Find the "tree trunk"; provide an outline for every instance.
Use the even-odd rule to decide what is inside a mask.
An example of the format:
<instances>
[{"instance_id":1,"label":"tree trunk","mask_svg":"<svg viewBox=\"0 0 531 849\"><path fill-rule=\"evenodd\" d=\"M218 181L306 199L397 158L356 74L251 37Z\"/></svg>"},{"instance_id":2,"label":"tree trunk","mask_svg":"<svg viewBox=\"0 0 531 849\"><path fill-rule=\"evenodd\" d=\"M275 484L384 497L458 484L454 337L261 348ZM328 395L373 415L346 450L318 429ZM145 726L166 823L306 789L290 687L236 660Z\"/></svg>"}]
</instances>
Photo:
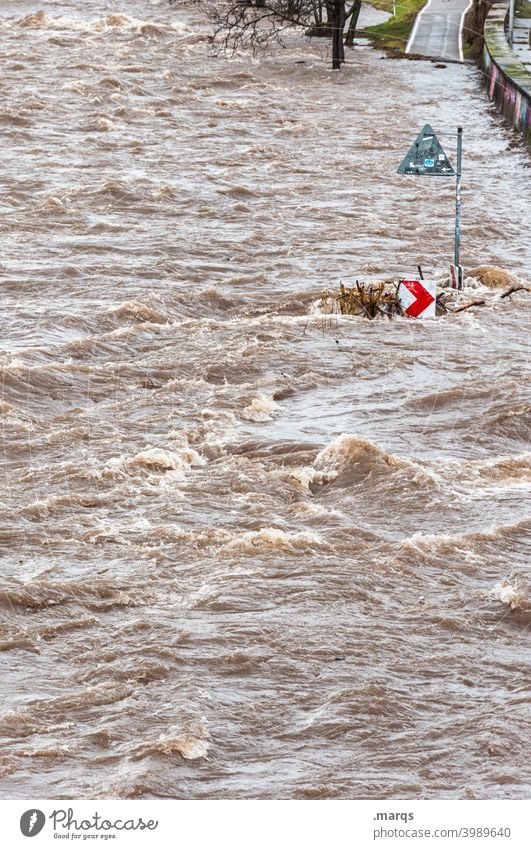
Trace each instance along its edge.
<instances>
[{"instance_id":1,"label":"tree trunk","mask_svg":"<svg viewBox=\"0 0 531 849\"><path fill-rule=\"evenodd\" d=\"M321 2L315 2L313 6L315 26L317 28L323 27L323 7Z\"/></svg>"},{"instance_id":2,"label":"tree trunk","mask_svg":"<svg viewBox=\"0 0 531 849\"><path fill-rule=\"evenodd\" d=\"M334 0L333 7L333 26L332 49L332 69L340 69L344 59L343 30L345 19L345 0Z\"/></svg>"},{"instance_id":3,"label":"tree trunk","mask_svg":"<svg viewBox=\"0 0 531 849\"><path fill-rule=\"evenodd\" d=\"M355 34L360 12L361 10L362 0L355 0L355 1L351 10L349 27L345 41L345 44L350 47L354 46L353 45Z\"/></svg>"}]
</instances>

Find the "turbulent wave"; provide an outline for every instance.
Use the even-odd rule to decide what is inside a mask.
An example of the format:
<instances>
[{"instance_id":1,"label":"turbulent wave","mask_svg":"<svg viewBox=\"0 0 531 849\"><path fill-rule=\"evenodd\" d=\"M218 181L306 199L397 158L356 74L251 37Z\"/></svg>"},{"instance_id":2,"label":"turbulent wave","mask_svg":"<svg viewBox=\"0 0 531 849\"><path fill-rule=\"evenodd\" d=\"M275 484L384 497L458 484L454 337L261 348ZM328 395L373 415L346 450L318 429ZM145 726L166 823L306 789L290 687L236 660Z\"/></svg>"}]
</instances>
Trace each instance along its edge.
<instances>
[{"instance_id":1,"label":"turbulent wave","mask_svg":"<svg viewBox=\"0 0 531 849\"><path fill-rule=\"evenodd\" d=\"M298 532L286 532L277 528L266 527L256 531L251 531L235 535L219 549L221 554L241 553L245 554L262 553L273 551L283 551L292 553L303 552L307 550L313 551L320 546L322 542L318 534Z\"/></svg>"},{"instance_id":2,"label":"turbulent wave","mask_svg":"<svg viewBox=\"0 0 531 849\"><path fill-rule=\"evenodd\" d=\"M512 582L505 580L497 583L491 590L491 595L504 605L509 612L511 622L528 628L531 624L531 586L529 582L528 575L524 579L526 587L519 586L518 582L513 580Z\"/></svg>"},{"instance_id":3,"label":"turbulent wave","mask_svg":"<svg viewBox=\"0 0 531 849\"><path fill-rule=\"evenodd\" d=\"M416 550L432 551L442 555L452 553L457 549L465 547L471 552L476 544L492 541L507 541L521 539L525 540L531 528L531 519L524 519L512 524L494 525L481 530L450 534L431 534L423 532L419 532L402 541L401 547Z\"/></svg>"},{"instance_id":4,"label":"turbulent wave","mask_svg":"<svg viewBox=\"0 0 531 849\"><path fill-rule=\"evenodd\" d=\"M115 309L113 312L119 319L132 320L136 322L148 322L156 324L164 324L168 322L168 317L139 300L135 299L130 301L125 302Z\"/></svg>"},{"instance_id":5,"label":"turbulent wave","mask_svg":"<svg viewBox=\"0 0 531 849\"><path fill-rule=\"evenodd\" d=\"M204 718L192 720L172 727L158 735L155 739L141 743L133 752L133 759L148 757L154 755L161 755L166 756L178 753L183 759L192 761L207 757L209 747L207 723Z\"/></svg>"},{"instance_id":6,"label":"turbulent wave","mask_svg":"<svg viewBox=\"0 0 531 849\"><path fill-rule=\"evenodd\" d=\"M114 704L124 700L132 694L134 687L109 681L98 685L80 690L75 689L68 694L49 699L31 702L21 711L10 711L0 716L0 734L9 737L25 737L48 731L52 728L58 731L73 726L72 718L77 714L86 712L88 708Z\"/></svg>"},{"instance_id":7,"label":"turbulent wave","mask_svg":"<svg viewBox=\"0 0 531 849\"><path fill-rule=\"evenodd\" d=\"M160 474L171 473L172 477L178 480L183 478L190 469L205 466L207 461L194 450L188 447L182 449L170 450L148 446L146 449L131 457L120 457L112 458L101 472L102 477L121 475L129 473L133 474L139 471L146 471Z\"/></svg>"},{"instance_id":8,"label":"turbulent wave","mask_svg":"<svg viewBox=\"0 0 531 849\"><path fill-rule=\"evenodd\" d=\"M131 31L140 36L155 37L168 33L174 33L179 35L192 34L193 32L187 25L181 22L156 22L142 20L125 14L112 14L102 18L89 21L79 18L75 18L61 15L53 16L42 10L38 10L23 17L17 22L20 27L26 28L56 30L70 30L76 32L84 32L105 33L109 30L116 30Z\"/></svg>"},{"instance_id":9,"label":"turbulent wave","mask_svg":"<svg viewBox=\"0 0 531 849\"><path fill-rule=\"evenodd\" d=\"M109 609L116 606L120 607L129 605L134 603L134 598L125 591L116 583L102 578L96 577L86 581L71 581L67 582L44 580L36 580L25 583L17 581L4 579L0 584L0 607L13 609L22 608L30 610L68 604L77 602L90 609Z\"/></svg>"},{"instance_id":10,"label":"turbulent wave","mask_svg":"<svg viewBox=\"0 0 531 849\"><path fill-rule=\"evenodd\" d=\"M438 486L437 476L422 465L406 458L402 458L387 452L369 440L352 434L343 433L337 437L318 453L312 465L309 479L309 487L330 484L338 486L358 485L370 478L386 478L399 475L402 485L410 483L423 488L433 488ZM308 469L301 473L308 476Z\"/></svg>"}]
</instances>

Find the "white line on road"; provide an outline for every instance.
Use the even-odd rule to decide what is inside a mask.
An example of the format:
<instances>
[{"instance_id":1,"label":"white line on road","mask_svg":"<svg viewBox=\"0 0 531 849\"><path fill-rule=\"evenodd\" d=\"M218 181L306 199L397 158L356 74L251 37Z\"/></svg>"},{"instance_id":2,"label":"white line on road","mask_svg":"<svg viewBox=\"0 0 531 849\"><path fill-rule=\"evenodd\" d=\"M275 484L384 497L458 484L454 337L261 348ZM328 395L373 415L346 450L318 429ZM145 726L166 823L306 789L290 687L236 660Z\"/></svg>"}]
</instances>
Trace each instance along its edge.
<instances>
[{"instance_id":1,"label":"white line on road","mask_svg":"<svg viewBox=\"0 0 531 849\"><path fill-rule=\"evenodd\" d=\"M419 12L416 18L405 49L405 53L417 53L439 58L451 58L447 53L449 30L450 25L457 30L453 53L460 62L464 62L463 43L463 34L466 15L473 4L474 0L466 0L467 6L460 14L458 20L451 20L450 15L455 16L458 11L450 0L450 7L446 14L442 14L443 10L438 8L434 12L430 8L433 0L429 0ZM432 38L431 29L433 29L433 22L438 20L445 23L444 39L440 32L436 36L441 42L438 49L431 54L424 44L424 52L421 46L425 38L426 27L430 35L429 42ZM416 49L414 45L415 41L419 41L419 28L423 24L419 43ZM421 19L425 12L430 12L428 18L430 22ZM458 0L457 5L463 5Z\"/></svg>"},{"instance_id":2,"label":"white line on road","mask_svg":"<svg viewBox=\"0 0 531 849\"><path fill-rule=\"evenodd\" d=\"M462 63L464 61L463 44L463 34L465 17L471 7L472 7L474 0L469 0L469 3L467 7L464 11L461 17L459 31L459 56Z\"/></svg>"},{"instance_id":3,"label":"white line on road","mask_svg":"<svg viewBox=\"0 0 531 849\"><path fill-rule=\"evenodd\" d=\"M431 3L431 0L428 0L428 2L421 10L418 14L416 18L415 22L405 49L405 54L410 52L411 45L414 40L416 36L421 16L427 10Z\"/></svg>"}]
</instances>

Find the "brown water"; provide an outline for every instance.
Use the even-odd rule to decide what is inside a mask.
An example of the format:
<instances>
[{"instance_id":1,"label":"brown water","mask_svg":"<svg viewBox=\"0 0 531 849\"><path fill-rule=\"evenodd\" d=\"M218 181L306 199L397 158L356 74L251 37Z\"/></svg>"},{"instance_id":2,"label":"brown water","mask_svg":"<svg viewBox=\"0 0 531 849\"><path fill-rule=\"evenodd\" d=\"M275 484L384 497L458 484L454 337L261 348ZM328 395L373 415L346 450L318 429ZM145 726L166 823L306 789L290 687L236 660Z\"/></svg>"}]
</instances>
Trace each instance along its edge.
<instances>
[{"instance_id":1,"label":"brown water","mask_svg":"<svg viewBox=\"0 0 531 849\"><path fill-rule=\"evenodd\" d=\"M530 792L529 632L531 605L526 487L531 479L529 374L529 295L507 298L479 290L486 307L432 322L341 320L330 323L308 313L321 288L365 276L415 269L416 262L444 275L452 250L453 182L400 178L395 169L424 122L442 133L465 127L463 258L466 267L493 262L529 281L529 156L489 106L475 68L391 61L362 43L339 75L331 73L323 49L297 38L268 57L227 60L210 56L205 27L183 6L130 0L126 15L111 1L71 2L1 3L1 209L3 490L2 507L0 791L3 798L42 797L356 797L525 798Z\"/></svg>"}]
</instances>

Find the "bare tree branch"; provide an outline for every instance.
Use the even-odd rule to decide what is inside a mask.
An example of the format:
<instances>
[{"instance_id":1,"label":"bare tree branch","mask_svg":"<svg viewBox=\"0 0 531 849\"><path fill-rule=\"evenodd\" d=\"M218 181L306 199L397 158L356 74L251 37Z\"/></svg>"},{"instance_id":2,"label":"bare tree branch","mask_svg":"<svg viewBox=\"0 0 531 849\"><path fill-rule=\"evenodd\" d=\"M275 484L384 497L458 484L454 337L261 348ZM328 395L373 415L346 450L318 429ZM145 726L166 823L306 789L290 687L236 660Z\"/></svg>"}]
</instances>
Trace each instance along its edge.
<instances>
[{"instance_id":1,"label":"bare tree branch","mask_svg":"<svg viewBox=\"0 0 531 849\"><path fill-rule=\"evenodd\" d=\"M233 54L241 49L247 49L255 53L273 42L282 43L282 37L287 30L298 27L304 29L308 35L324 35L332 38L332 67L339 69L344 61L344 38L345 26L351 21L346 43L351 46L360 6L362 0L352 0L347 7L347 0L197 0L197 5L206 11L213 23L213 41L220 50ZM168 0L172 4L177 0Z\"/></svg>"}]
</instances>

